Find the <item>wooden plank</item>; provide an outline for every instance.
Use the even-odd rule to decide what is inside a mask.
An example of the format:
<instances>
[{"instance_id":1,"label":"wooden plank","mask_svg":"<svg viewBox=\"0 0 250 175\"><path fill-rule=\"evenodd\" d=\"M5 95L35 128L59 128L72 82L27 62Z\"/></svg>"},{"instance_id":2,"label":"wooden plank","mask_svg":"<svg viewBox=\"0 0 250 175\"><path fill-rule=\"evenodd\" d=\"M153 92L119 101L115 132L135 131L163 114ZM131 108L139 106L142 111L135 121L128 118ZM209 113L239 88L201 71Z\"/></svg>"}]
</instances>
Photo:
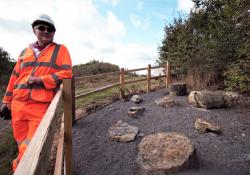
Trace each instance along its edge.
<instances>
[{"instance_id":1,"label":"wooden plank","mask_svg":"<svg viewBox=\"0 0 250 175\"><path fill-rule=\"evenodd\" d=\"M136 68L138 69L125 70L125 73L135 72L138 71L147 70L147 68Z\"/></svg>"},{"instance_id":2,"label":"wooden plank","mask_svg":"<svg viewBox=\"0 0 250 175\"><path fill-rule=\"evenodd\" d=\"M60 126L60 131L58 139L58 143L57 150L56 159L55 168L54 175L62 175L63 168L64 158L64 115L62 118L61 128Z\"/></svg>"},{"instance_id":3,"label":"wooden plank","mask_svg":"<svg viewBox=\"0 0 250 175\"><path fill-rule=\"evenodd\" d=\"M53 99L37 129L33 136L33 137L24 154L14 174L15 175L43 175L47 174L47 170L50 154L51 146L53 141L54 133L55 133L57 117L59 117L60 116L55 114L57 114L57 110L61 107L62 93L62 88L60 88Z\"/></svg>"},{"instance_id":4,"label":"wooden plank","mask_svg":"<svg viewBox=\"0 0 250 175\"><path fill-rule=\"evenodd\" d=\"M63 82L63 96L64 116L64 120L65 120L64 124L65 130L64 134L65 146L65 161L66 175L71 175L73 174L73 170L72 153L72 91L71 93L72 88L71 79L64 79Z\"/></svg>"},{"instance_id":5,"label":"wooden plank","mask_svg":"<svg viewBox=\"0 0 250 175\"><path fill-rule=\"evenodd\" d=\"M119 75L120 73L120 71L115 71L117 72L111 72L100 74L85 76L79 77L75 77L75 82L78 82L82 80L86 80L95 78L99 78L108 76L113 75Z\"/></svg>"},{"instance_id":6,"label":"wooden plank","mask_svg":"<svg viewBox=\"0 0 250 175\"><path fill-rule=\"evenodd\" d=\"M141 79L134 80L128 81L126 81L125 84L129 84L139 82L148 80L146 79L148 78L145 78Z\"/></svg>"},{"instance_id":7,"label":"wooden plank","mask_svg":"<svg viewBox=\"0 0 250 175\"><path fill-rule=\"evenodd\" d=\"M72 125L74 125L76 120L75 117L75 79L73 75L71 84L72 88L72 92L71 90L72 94Z\"/></svg>"},{"instance_id":8,"label":"wooden plank","mask_svg":"<svg viewBox=\"0 0 250 175\"><path fill-rule=\"evenodd\" d=\"M120 77L120 98L124 98L125 94L125 88L124 90L125 87L124 80L125 82L124 77L124 68L121 68Z\"/></svg>"},{"instance_id":9,"label":"wooden plank","mask_svg":"<svg viewBox=\"0 0 250 175\"><path fill-rule=\"evenodd\" d=\"M147 93L149 93L151 89L151 66L149 63L147 71Z\"/></svg>"},{"instance_id":10,"label":"wooden plank","mask_svg":"<svg viewBox=\"0 0 250 175\"><path fill-rule=\"evenodd\" d=\"M150 78L152 79L156 79L166 77L166 75L159 75L161 76L156 76Z\"/></svg>"},{"instance_id":11,"label":"wooden plank","mask_svg":"<svg viewBox=\"0 0 250 175\"><path fill-rule=\"evenodd\" d=\"M94 93L103 91L111 88L116 87L120 85L120 83L115 83L117 84L114 84L100 88L96 90L90 91L86 93L80 94L76 96L75 97L76 100L81 98L84 97L85 97Z\"/></svg>"},{"instance_id":12,"label":"wooden plank","mask_svg":"<svg viewBox=\"0 0 250 175\"><path fill-rule=\"evenodd\" d=\"M163 67L165 66L155 66L153 67L150 68L152 69L165 68Z\"/></svg>"},{"instance_id":13,"label":"wooden plank","mask_svg":"<svg viewBox=\"0 0 250 175\"><path fill-rule=\"evenodd\" d=\"M164 68L165 66L166 81L165 79L166 88L168 88L170 83L170 77L171 79L170 74L170 65L168 61L167 60L167 64L165 64Z\"/></svg>"}]
</instances>

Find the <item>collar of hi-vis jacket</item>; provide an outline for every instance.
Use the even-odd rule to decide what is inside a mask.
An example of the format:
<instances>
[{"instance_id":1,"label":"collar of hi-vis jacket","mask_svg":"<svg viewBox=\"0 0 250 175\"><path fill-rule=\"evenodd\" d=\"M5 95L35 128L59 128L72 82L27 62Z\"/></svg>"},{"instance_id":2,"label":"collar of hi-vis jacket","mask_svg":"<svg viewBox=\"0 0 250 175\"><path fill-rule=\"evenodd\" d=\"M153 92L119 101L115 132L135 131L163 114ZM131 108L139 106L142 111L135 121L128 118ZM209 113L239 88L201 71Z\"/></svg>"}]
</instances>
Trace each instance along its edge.
<instances>
[{"instance_id":1,"label":"collar of hi-vis jacket","mask_svg":"<svg viewBox=\"0 0 250 175\"><path fill-rule=\"evenodd\" d=\"M22 63L21 65L21 69L28 67L41 67L39 66L45 67L49 67L53 68L57 70L68 69L70 69L70 65L60 65L60 66L56 64L56 61L58 53L60 49L60 45L55 43L52 43L47 47L40 53L39 57L41 57L47 54L47 53L50 49L54 48L52 51L52 55L47 58L49 59L44 62L42 62L35 60L25 60L25 58L34 57L36 58L34 54L34 53L33 49L29 47L30 48L23 49L25 50L21 53L19 58Z\"/></svg>"},{"instance_id":2,"label":"collar of hi-vis jacket","mask_svg":"<svg viewBox=\"0 0 250 175\"><path fill-rule=\"evenodd\" d=\"M36 57L38 57L41 52L52 44L54 43L52 42L50 43L45 46L41 46L37 43L39 42L37 41L33 43L28 46L33 49L34 52Z\"/></svg>"}]
</instances>

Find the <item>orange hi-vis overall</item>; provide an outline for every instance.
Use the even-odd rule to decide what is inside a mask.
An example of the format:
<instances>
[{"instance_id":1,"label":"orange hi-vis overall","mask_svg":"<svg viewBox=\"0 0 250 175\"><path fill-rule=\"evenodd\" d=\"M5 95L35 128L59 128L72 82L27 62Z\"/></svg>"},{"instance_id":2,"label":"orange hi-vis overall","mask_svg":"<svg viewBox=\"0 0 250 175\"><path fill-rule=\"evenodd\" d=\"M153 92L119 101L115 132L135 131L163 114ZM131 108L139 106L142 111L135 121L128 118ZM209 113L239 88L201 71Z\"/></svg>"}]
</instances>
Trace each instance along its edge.
<instances>
[{"instance_id":1,"label":"orange hi-vis overall","mask_svg":"<svg viewBox=\"0 0 250 175\"><path fill-rule=\"evenodd\" d=\"M12 122L13 131L14 137L18 145L18 149L19 153L17 158L13 162L13 170L15 170L40 122L41 121L61 82L65 78L72 78L72 65L70 56L68 51L65 46L53 43L49 45L36 57L32 48L31 47L24 49L20 55L11 76L5 95L3 99L3 103L7 103L11 104ZM28 85L27 82L31 76L38 77L42 80L41 84L32 85Z\"/></svg>"}]
</instances>

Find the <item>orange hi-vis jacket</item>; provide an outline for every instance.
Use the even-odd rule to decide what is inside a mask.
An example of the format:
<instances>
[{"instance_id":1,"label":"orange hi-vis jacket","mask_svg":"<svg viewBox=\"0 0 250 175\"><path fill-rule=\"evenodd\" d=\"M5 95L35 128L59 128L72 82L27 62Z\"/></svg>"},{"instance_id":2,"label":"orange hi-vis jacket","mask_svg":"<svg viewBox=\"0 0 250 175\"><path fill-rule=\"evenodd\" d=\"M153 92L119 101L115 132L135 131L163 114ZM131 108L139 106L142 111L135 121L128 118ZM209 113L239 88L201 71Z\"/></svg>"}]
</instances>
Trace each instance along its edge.
<instances>
[{"instance_id":1,"label":"orange hi-vis jacket","mask_svg":"<svg viewBox=\"0 0 250 175\"><path fill-rule=\"evenodd\" d=\"M38 57L35 56L33 49L29 47L23 50L19 57L11 76L5 95L3 99L3 103L11 103L12 100L16 100L21 101L31 99L40 102L51 102L55 94L55 90L59 85L64 78L72 78L72 66L71 59L69 53L67 49L64 45L59 45L55 43L52 43L48 46L40 53ZM42 80L41 84L32 85L28 85L27 82L31 76L38 77Z\"/></svg>"}]
</instances>

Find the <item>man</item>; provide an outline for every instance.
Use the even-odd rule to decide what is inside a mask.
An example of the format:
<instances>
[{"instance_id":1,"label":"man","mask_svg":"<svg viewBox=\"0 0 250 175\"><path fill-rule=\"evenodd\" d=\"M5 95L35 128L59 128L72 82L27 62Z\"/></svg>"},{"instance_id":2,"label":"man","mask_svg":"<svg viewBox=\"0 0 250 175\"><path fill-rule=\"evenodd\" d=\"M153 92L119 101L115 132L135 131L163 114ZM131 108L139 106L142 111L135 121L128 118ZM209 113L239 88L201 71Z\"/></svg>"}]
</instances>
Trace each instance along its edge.
<instances>
[{"instance_id":1,"label":"man","mask_svg":"<svg viewBox=\"0 0 250 175\"><path fill-rule=\"evenodd\" d=\"M53 40L56 30L53 20L48 15L42 14L37 17L32 24L33 31L37 38L37 41L22 51L19 57L11 76L3 101L2 109L7 107L11 111L12 119L12 124L14 137L18 145L18 149L19 153L17 158L12 162L13 172L16 169L32 137L44 115L58 88L63 78L72 78L72 65L70 56L67 48L63 45L56 44Z\"/></svg>"}]
</instances>

